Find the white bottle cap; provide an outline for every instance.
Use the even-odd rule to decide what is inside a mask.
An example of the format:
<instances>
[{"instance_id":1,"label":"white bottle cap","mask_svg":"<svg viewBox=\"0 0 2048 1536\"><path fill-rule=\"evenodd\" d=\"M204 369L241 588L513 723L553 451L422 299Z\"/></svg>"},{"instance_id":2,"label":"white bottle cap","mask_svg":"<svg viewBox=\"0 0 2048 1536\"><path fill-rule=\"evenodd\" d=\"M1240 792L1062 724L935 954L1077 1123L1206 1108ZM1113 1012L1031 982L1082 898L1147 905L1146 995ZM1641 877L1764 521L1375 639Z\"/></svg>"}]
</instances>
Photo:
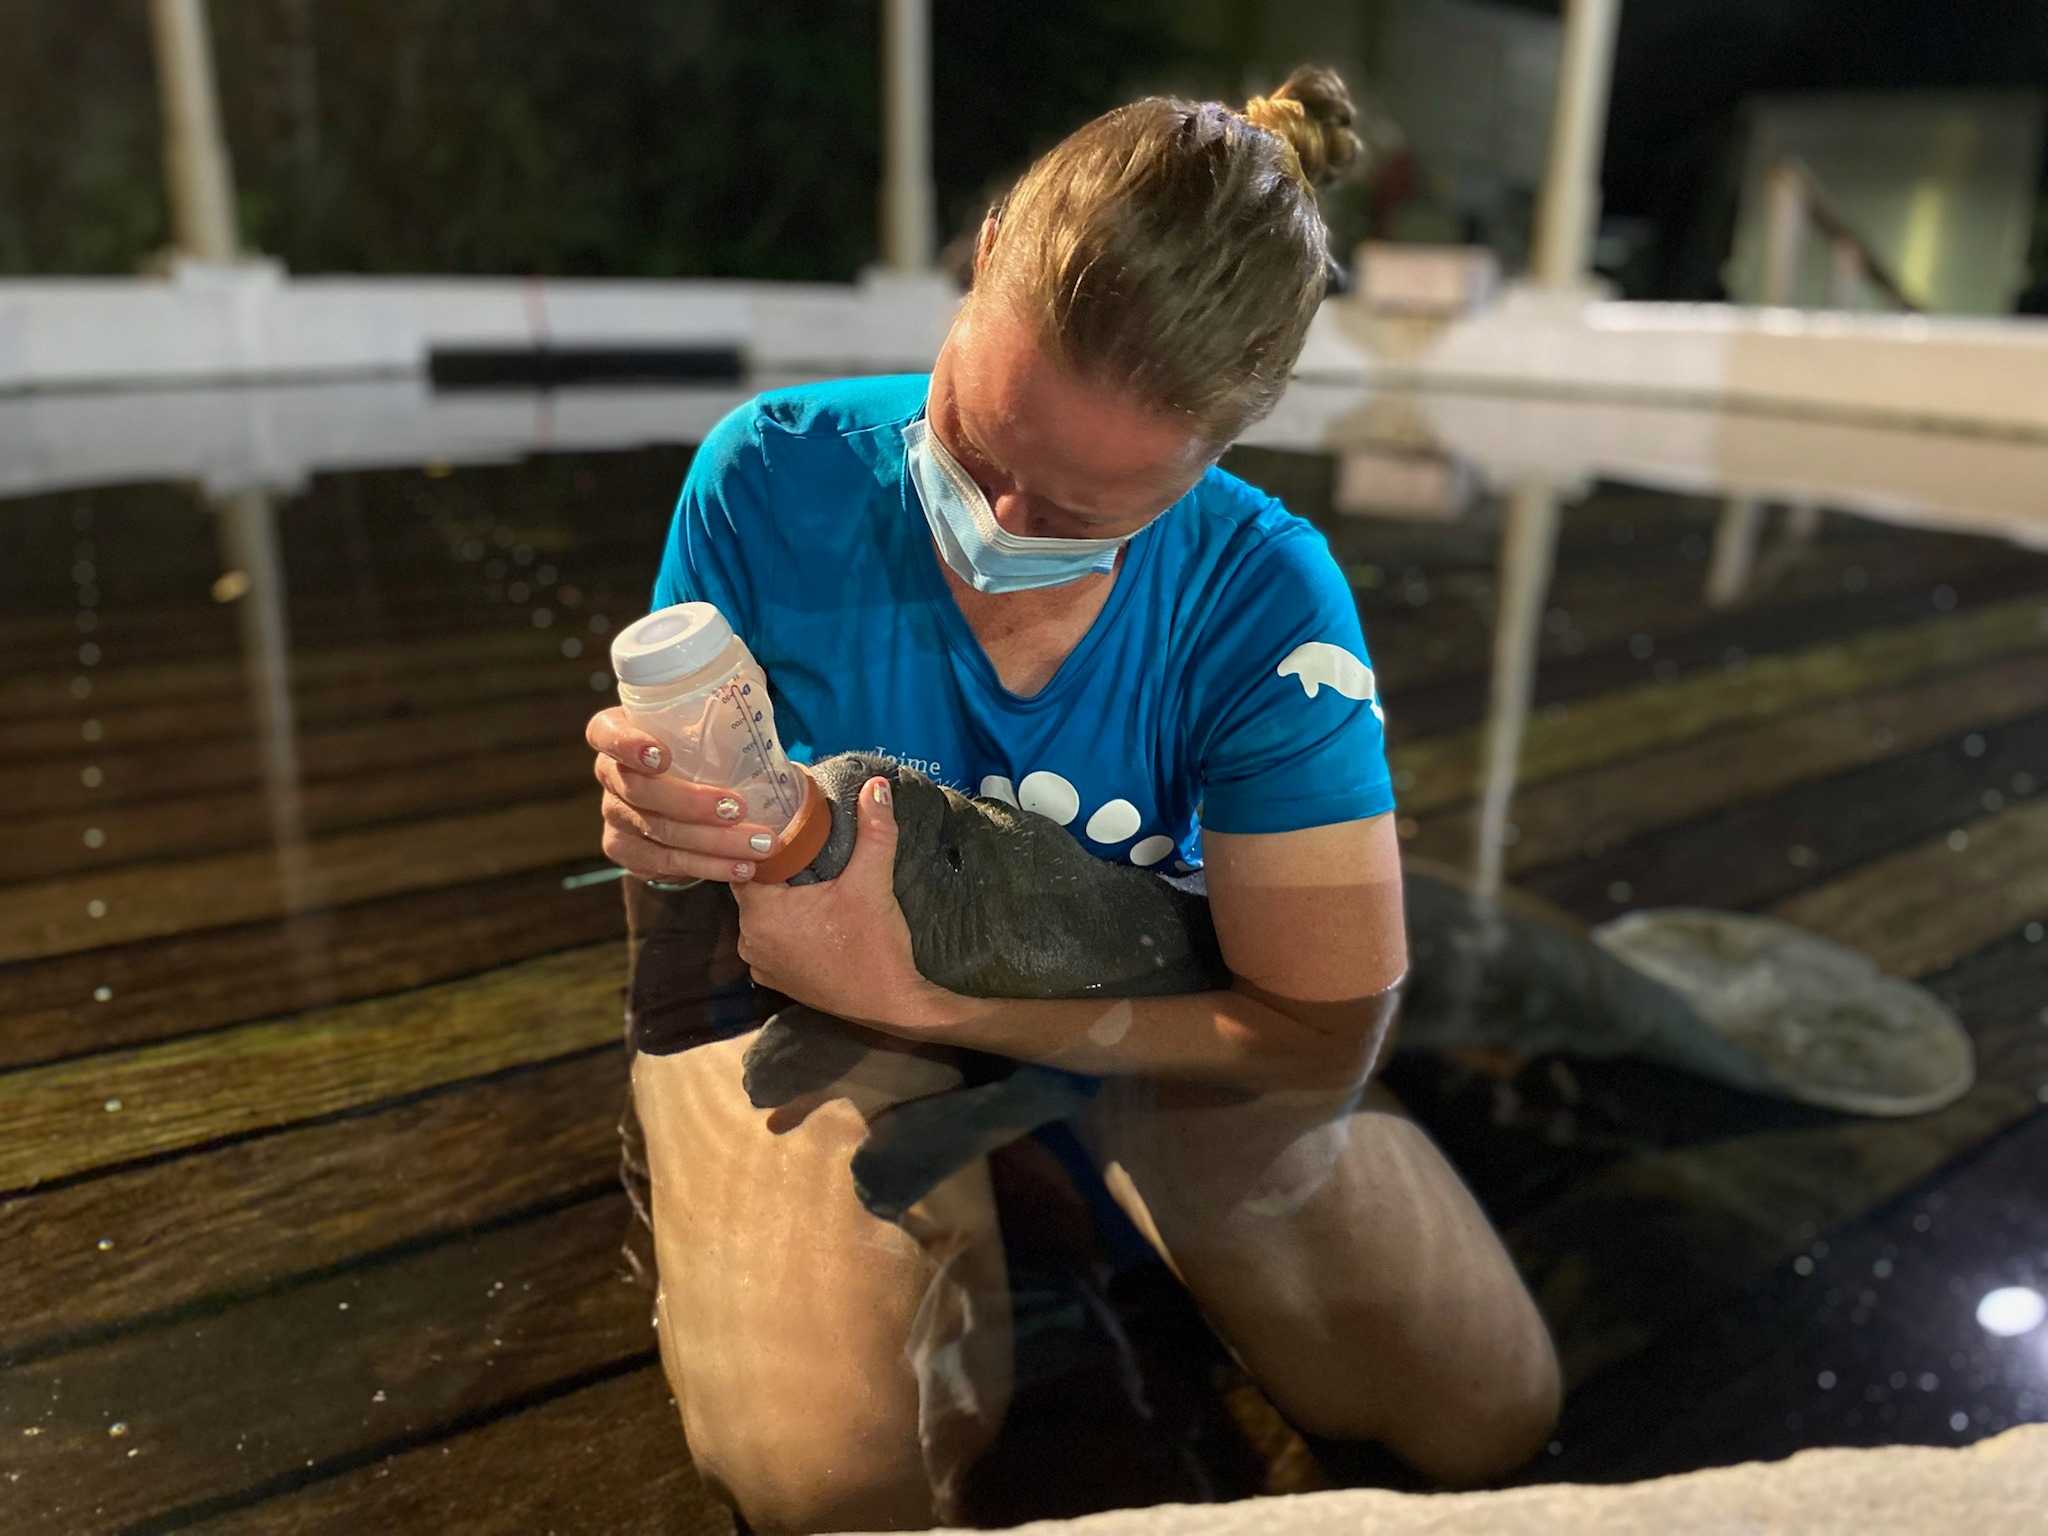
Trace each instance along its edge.
<instances>
[{"instance_id":1,"label":"white bottle cap","mask_svg":"<svg viewBox=\"0 0 2048 1536\"><path fill-rule=\"evenodd\" d=\"M632 686L653 686L686 677L706 667L733 639L732 631L725 617L710 603L692 602L665 607L634 622L616 636L611 647L612 669L618 680Z\"/></svg>"}]
</instances>

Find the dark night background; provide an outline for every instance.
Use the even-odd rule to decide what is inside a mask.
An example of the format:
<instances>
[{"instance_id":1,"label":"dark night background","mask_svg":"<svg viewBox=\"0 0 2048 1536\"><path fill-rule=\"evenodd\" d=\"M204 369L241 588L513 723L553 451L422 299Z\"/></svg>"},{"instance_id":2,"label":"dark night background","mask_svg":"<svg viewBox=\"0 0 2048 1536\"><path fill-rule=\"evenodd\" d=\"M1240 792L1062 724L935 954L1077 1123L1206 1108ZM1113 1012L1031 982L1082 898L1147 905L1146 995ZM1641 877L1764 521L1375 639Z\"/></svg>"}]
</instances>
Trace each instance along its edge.
<instances>
[{"instance_id":1,"label":"dark night background","mask_svg":"<svg viewBox=\"0 0 2048 1536\"><path fill-rule=\"evenodd\" d=\"M211 8L218 75L248 244L299 271L609 274L848 280L875 257L879 4L788 0L217 0ZM1641 232L1610 274L1634 297L1714 298L1733 223L1743 100L1758 94L1819 90L2048 88L2048 4L2022 0L1627 0L1623 7L1605 164L1605 212ZM1241 0L1033 0L1029 5L934 0L935 137L942 238L970 225L992 191L1041 147L1095 112L1153 88L1240 98L1247 83L1270 84L1315 36L1314 19ZM133 272L166 242L154 81L143 0L0 0L0 274ZM1354 89L1374 95L1372 36L1403 0L1360 0L1338 12L1361 43L1351 57ZM1339 249L1364 234L1367 187L1331 199ZM2048 237L2037 219L2034 277L2048 270ZM1556 17L1556 0L1517 0L1511 9Z\"/></svg>"}]
</instances>

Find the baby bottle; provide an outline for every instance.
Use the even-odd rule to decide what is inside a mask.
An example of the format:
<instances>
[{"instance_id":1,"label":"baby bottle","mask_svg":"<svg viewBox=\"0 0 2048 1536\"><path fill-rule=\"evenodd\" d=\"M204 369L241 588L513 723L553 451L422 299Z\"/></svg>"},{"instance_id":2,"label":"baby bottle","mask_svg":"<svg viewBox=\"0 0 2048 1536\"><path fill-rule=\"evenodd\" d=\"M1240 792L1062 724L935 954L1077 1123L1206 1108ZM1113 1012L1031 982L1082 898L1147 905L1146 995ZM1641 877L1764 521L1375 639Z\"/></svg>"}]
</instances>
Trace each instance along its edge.
<instances>
[{"instance_id":1,"label":"baby bottle","mask_svg":"<svg viewBox=\"0 0 2048 1536\"><path fill-rule=\"evenodd\" d=\"M806 771L788 760L778 740L765 673L722 614L711 603L693 602L662 608L623 629L610 649L621 701L636 725L665 745L671 772L689 780L730 789L744 801L746 819L778 833L776 849L756 860L756 881L781 882L807 865L821 849L830 830L829 804Z\"/></svg>"}]
</instances>

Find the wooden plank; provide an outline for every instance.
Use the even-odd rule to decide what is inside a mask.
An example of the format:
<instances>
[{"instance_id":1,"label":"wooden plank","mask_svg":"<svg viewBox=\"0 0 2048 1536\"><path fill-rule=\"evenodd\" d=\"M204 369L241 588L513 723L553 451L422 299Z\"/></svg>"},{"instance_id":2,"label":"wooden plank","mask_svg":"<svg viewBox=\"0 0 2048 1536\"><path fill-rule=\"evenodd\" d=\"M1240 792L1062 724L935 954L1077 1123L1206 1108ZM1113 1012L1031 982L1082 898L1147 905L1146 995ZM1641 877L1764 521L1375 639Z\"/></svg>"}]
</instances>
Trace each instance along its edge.
<instances>
[{"instance_id":1,"label":"wooden plank","mask_svg":"<svg viewBox=\"0 0 2048 1536\"><path fill-rule=\"evenodd\" d=\"M481 754L465 752L466 742L453 743L437 758L402 768L312 781L298 785L297 806L302 831L316 837L377 826L450 809L451 785L462 785L462 803L502 805L561 795L591 781L591 755L577 731L534 746L503 748ZM11 884L268 845L274 834L266 817L251 814L253 796L247 787L220 794L188 796L108 807L91 813L88 825L97 835L87 842L76 810L56 816L0 820L9 851L0 871L0 890Z\"/></svg>"},{"instance_id":2,"label":"wooden plank","mask_svg":"<svg viewBox=\"0 0 2048 1536\"><path fill-rule=\"evenodd\" d=\"M628 1088L625 1052L597 1047L594 1053L421 1097L367 1115L346 1117L0 1202L0 1247L11 1259L0 1271L0 1365L50 1351L50 1343L188 1309L203 1301L246 1296L292 1277L482 1225L617 1177L620 1151L616 1122Z\"/></svg>"},{"instance_id":3,"label":"wooden plank","mask_svg":"<svg viewBox=\"0 0 2048 1536\"><path fill-rule=\"evenodd\" d=\"M1516 877L1520 887L1595 921L1629 907L1686 906L1749 910L1807 890L1929 839L1940 838L2038 790L2031 776L2048 758L2048 712L1954 736L1906 753L1720 808L1712 814L1634 838L1595 856L1524 872ZM1688 770L1693 777L1711 777L1723 768L1703 755ZM1731 754L1726 776L1740 779L1744 770Z\"/></svg>"},{"instance_id":4,"label":"wooden plank","mask_svg":"<svg viewBox=\"0 0 2048 1536\"><path fill-rule=\"evenodd\" d=\"M630 1215L623 1194L609 1194L557 1211L10 1369L0 1377L0 1413L20 1482L10 1488L10 1532L90 1536L147 1521L177 1524L179 1513L226 1496L354 1468L439 1435L464 1420L498 1414L581 1376L636 1367L651 1361L650 1297L625 1279L619 1245Z\"/></svg>"},{"instance_id":5,"label":"wooden plank","mask_svg":"<svg viewBox=\"0 0 2048 1536\"><path fill-rule=\"evenodd\" d=\"M188 1528L201 1536L359 1536L363 1532L459 1531L464 1536L534 1536L538 1533L604 1533L608 1536L731 1536L734 1527L730 1512L705 1489L688 1458L662 1372L649 1366L568 1394L438 1444L423 1445Z\"/></svg>"},{"instance_id":6,"label":"wooden plank","mask_svg":"<svg viewBox=\"0 0 2048 1536\"><path fill-rule=\"evenodd\" d=\"M1701 600L1705 566L1688 562L1669 575L1665 566L1632 562L1589 584L1567 565L1557 571L1545 612L1570 619L1562 628L1546 623L1538 639L1537 701L1541 707L1722 665L1731 649L1753 658L1798 649L1850 633L1923 620L1931 614L1930 592L1946 583L1961 611L2036 591L2048 580L2048 562L2022 559L1982 543L1916 559L1910 549L1874 548L1856 558L1856 591L1843 587L1846 558L1833 554L1795 568L1784 581L1736 610L1708 609ZM1422 608L1407 607L1388 585L1360 594L1360 605L1384 696L1411 736L1432 735L1474 724L1484 712L1497 598L1490 574L1445 580Z\"/></svg>"},{"instance_id":7,"label":"wooden plank","mask_svg":"<svg viewBox=\"0 0 2048 1536\"><path fill-rule=\"evenodd\" d=\"M2037 655L2024 655L1876 695L1867 695L1583 772L1517 791L1510 813L1517 839L1505 852L1510 874L1599 853L1632 837L1778 793L1794 785L1889 759L1965 731L2011 722L2048 707L2048 668ZM1468 863L1474 851L1475 817L1469 809L1426 818L1406 847L1415 853L1445 862Z\"/></svg>"},{"instance_id":8,"label":"wooden plank","mask_svg":"<svg viewBox=\"0 0 2048 1536\"><path fill-rule=\"evenodd\" d=\"M609 942L528 961L478 977L387 997L22 1071L0 1080L0 1113L10 1129L0 1148L0 1190L15 1190L88 1170L281 1126L619 1040L623 952Z\"/></svg>"},{"instance_id":9,"label":"wooden plank","mask_svg":"<svg viewBox=\"0 0 2048 1536\"><path fill-rule=\"evenodd\" d=\"M527 662L389 679L367 677L294 699L294 725L301 730L321 730L373 720L417 727L444 708L461 709L521 698L537 700L610 691L589 689L589 676L607 665L601 654L593 663L587 652L583 659L537 656ZM71 774L97 759L81 755L82 721L99 719L103 746L113 752L231 739L245 750L259 728L247 697L192 702L134 705L115 715L92 715L88 701L74 706L72 713L11 722L0 740L0 761L58 757Z\"/></svg>"},{"instance_id":10,"label":"wooden plank","mask_svg":"<svg viewBox=\"0 0 2048 1536\"><path fill-rule=\"evenodd\" d=\"M290 647L289 678L295 694L312 694L329 687L353 685L367 675L392 678L526 660L560 663L559 636L526 624L517 628L481 627L399 643L356 636L341 644L318 648L296 643ZM117 714L126 706L241 697L248 688L248 668L240 655L221 659L117 664L110 658L93 668L91 698L95 709ZM49 673L13 673L0 681L0 716L21 720L45 712L71 715L78 708L68 686L80 669L72 665Z\"/></svg>"},{"instance_id":11,"label":"wooden plank","mask_svg":"<svg viewBox=\"0 0 2048 1536\"><path fill-rule=\"evenodd\" d=\"M0 972L0 988L8 999L7 1029L0 1036L0 1070L145 1042L446 981L562 949L624 936L620 894L613 883L564 888L563 880L593 864L593 860L487 881L434 888L320 912L19 963Z\"/></svg>"},{"instance_id":12,"label":"wooden plank","mask_svg":"<svg viewBox=\"0 0 2048 1536\"><path fill-rule=\"evenodd\" d=\"M308 840L301 848L215 855L166 865L73 876L13 887L0 913L0 963L68 953L232 924L274 919L296 912L546 867L596 855L601 831L589 791L577 795L440 819Z\"/></svg>"},{"instance_id":13,"label":"wooden plank","mask_svg":"<svg viewBox=\"0 0 2048 1536\"><path fill-rule=\"evenodd\" d=\"M1786 655L1761 657L1741 667L1616 692L1539 711L1528 723L1518 781L1533 785L1600 764L1693 740L1730 726L1765 720L1975 663L2041 651L2048 643L2048 602L2030 597L1914 626L1873 631ZM1391 758L1404 811L1415 817L1471 797L1483 751L1483 730L1403 743L1396 734Z\"/></svg>"},{"instance_id":14,"label":"wooden plank","mask_svg":"<svg viewBox=\"0 0 2048 1536\"><path fill-rule=\"evenodd\" d=\"M536 746L546 742L581 742L585 723L606 698L573 687L504 699L484 699L434 712L430 729L421 729L410 716L400 721L385 719L293 733L303 781L308 785L442 759ZM136 805L211 791L261 789L263 764L247 739L232 737L185 744L178 750L113 750L102 721L102 740L86 744L78 730L65 753L36 762L0 767L0 837L13 819L62 814L77 816L115 806ZM100 770L98 783L87 787L80 775L87 762Z\"/></svg>"},{"instance_id":15,"label":"wooden plank","mask_svg":"<svg viewBox=\"0 0 2048 1536\"><path fill-rule=\"evenodd\" d=\"M1950 837L1937 838L1864 867L1853 875L1777 903L1772 915L1879 958L1889 968L1904 974L1920 974L1945 966L2026 923L2048 919L2048 801L2028 804L1971 822Z\"/></svg>"}]
</instances>

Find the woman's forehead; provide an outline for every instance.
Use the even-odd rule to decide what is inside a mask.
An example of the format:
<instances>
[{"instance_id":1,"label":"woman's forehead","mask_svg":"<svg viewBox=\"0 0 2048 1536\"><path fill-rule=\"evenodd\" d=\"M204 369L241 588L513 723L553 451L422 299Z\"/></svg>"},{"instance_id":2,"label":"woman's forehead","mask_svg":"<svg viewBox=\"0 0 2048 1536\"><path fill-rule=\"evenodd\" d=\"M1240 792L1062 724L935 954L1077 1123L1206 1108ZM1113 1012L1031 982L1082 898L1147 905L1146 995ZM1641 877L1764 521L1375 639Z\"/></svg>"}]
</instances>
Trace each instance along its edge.
<instances>
[{"instance_id":1,"label":"woman's forehead","mask_svg":"<svg viewBox=\"0 0 2048 1536\"><path fill-rule=\"evenodd\" d=\"M968 428L1015 473L1052 478L1102 490L1146 490L1185 483L1197 476L1211 455L1189 425L1148 408L1113 389L1076 376L1047 355L1024 325L996 313L976 316L954 337L954 403Z\"/></svg>"}]
</instances>

